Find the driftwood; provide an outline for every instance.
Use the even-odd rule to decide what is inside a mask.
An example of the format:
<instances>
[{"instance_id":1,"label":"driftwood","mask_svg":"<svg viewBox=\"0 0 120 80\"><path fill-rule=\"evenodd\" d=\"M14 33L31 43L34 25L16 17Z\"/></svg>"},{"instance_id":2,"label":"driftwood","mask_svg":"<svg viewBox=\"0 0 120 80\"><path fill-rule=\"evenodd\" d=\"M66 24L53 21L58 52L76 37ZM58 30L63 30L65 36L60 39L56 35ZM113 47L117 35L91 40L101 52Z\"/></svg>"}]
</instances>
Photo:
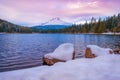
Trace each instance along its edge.
<instances>
[{"instance_id":1,"label":"driftwood","mask_svg":"<svg viewBox=\"0 0 120 80\"><path fill-rule=\"evenodd\" d=\"M49 66L54 64L58 62L65 62L65 60L53 59L43 58L43 65L49 65Z\"/></svg>"}]
</instances>

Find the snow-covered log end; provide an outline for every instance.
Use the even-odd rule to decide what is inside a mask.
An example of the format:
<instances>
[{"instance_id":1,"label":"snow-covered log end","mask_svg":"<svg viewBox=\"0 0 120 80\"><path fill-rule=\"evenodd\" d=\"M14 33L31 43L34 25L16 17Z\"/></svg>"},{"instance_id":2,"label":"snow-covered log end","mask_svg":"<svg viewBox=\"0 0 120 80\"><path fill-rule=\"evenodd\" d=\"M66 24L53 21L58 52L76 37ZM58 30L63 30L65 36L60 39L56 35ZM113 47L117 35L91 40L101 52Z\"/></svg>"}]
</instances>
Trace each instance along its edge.
<instances>
[{"instance_id":1,"label":"snow-covered log end","mask_svg":"<svg viewBox=\"0 0 120 80\"><path fill-rule=\"evenodd\" d=\"M113 54L113 50L109 48L102 48L96 45L88 45L85 51L85 57L88 58L93 58L97 56L107 55L112 54Z\"/></svg>"},{"instance_id":2,"label":"snow-covered log end","mask_svg":"<svg viewBox=\"0 0 120 80\"><path fill-rule=\"evenodd\" d=\"M47 63L48 65L50 62L50 65L55 63L58 62L63 62L74 59L75 55L74 50L74 45L71 43L64 43L60 45L51 53L47 53L49 54L44 55L43 61Z\"/></svg>"}]
</instances>

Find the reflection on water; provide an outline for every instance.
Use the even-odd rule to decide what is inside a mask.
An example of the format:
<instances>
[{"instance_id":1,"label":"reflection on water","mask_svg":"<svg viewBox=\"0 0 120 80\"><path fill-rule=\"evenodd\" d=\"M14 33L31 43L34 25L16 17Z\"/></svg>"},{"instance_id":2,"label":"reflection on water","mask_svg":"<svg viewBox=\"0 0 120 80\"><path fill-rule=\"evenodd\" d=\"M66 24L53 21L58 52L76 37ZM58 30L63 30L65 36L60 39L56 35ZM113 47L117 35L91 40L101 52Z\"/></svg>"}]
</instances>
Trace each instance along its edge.
<instances>
[{"instance_id":1,"label":"reflection on water","mask_svg":"<svg viewBox=\"0 0 120 80\"><path fill-rule=\"evenodd\" d=\"M59 45L63 43L67 43L69 42L75 44L75 52L80 55L83 53L84 53L85 47L89 44L94 44L98 45L102 47L109 47L113 49L117 47L120 47L120 36L101 35L97 35L73 34L0 34L0 71L4 71L16 69L26 68L36 66L38 66L42 64L42 58L44 54L51 52Z\"/></svg>"}]
</instances>

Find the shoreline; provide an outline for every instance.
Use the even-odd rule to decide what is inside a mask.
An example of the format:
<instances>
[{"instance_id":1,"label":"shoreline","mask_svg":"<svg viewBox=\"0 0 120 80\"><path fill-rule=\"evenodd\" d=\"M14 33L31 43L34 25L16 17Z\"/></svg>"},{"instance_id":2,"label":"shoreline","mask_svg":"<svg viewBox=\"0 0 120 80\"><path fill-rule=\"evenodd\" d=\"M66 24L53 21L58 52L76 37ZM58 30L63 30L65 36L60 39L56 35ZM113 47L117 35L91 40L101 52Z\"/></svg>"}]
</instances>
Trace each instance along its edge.
<instances>
[{"instance_id":1,"label":"shoreline","mask_svg":"<svg viewBox=\"0 0 120 80\"><path fill-rule=\"evenodd\" d=\"M120 31L119 33L111 33L113 32L109 33L9 33L3 32L1 33L0 31L0 34L84 34L97 35L120 35Z\"/></svg>"}]
</instances>

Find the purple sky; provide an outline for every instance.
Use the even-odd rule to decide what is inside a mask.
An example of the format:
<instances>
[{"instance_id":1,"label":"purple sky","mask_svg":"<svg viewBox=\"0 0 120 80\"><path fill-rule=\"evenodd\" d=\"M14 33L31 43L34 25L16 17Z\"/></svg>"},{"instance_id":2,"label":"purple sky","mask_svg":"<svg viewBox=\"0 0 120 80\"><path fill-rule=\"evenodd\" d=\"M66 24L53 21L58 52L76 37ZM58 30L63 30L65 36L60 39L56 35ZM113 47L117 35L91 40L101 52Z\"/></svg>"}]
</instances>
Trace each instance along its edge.
<instances>
[{"instance_id":1,"label":"purple sky","mask_svg":"<svg viewBox=\"0 0 120 80\"><path fill-rule=\"evenodd\" d=\"M80 21L84 21L90 19L92 16L98 18L98 17L102 17L109 16L114 14L118 14L120 10L120 0L0 0L0 18L10 21L17 24L31 26L31 25L35 25L40 24L47 21L52 18L56 17L60 17L61 19L66 21L69 22L79 23Z\"/></svg>"}]
</instances>

